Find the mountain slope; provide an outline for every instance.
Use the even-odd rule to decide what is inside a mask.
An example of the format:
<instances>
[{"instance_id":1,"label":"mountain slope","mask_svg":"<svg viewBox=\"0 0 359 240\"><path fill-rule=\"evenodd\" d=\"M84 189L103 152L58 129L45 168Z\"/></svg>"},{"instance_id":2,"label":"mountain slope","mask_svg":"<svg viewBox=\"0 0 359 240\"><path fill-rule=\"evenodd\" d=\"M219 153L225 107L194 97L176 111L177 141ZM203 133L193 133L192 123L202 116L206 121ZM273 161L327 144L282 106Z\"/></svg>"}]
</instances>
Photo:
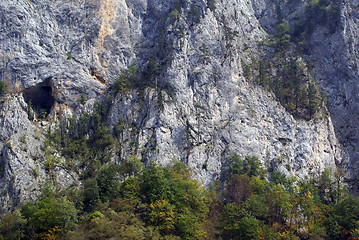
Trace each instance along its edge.
<instances>
[{"instance_id":1,"label":"mountain slope","mask_svg":"<svg viewBox=\"0 0 359 240\"><path fill-rule=\"evenodd\" d=\"M345 170L345 177L354 187L356 176L356 105L357 58L357 7L354 1L345 2L327 1L322 11L335 12L326 19L312 19L309 10L316 9L315 2L297 1L178 1L113 0L91 1L72 0L52 1L32 1L0 2L1 29L0 40L1 52L0 78L7 85L1 108L1 199L3 211L23 200L36 198L45 181L54 181L60 189L78 183L81 172L90 169L88 165L72 172L69 162L77 160L62 152L64 146L54 147L48 143L48 131L54 132L68 121L75 121L86 113L94 119L86 125L88 132L81 135L78 130L66 130L66 134L92 139L100 127L116 140L100 151L101 155L106 153L111 161L120 162L133 153L147 162L154 161L167 166L174 158L185 162L196 178L206 185L219 178L223 164L231 154L253 155L259 158L268 169L303 178L317 175L328 167L334 171L338 165ZM97 101L108 104L100 122L96 120ZM326 90L331 106L328 112L318 86ZM289 87L296 78L301 95ZM294 78L290 73L292 64L297 70ZM297 27L310 23L310 29ZM279 25L284 27L283 34L278 31Z\"/></svg>"}]
</instances>

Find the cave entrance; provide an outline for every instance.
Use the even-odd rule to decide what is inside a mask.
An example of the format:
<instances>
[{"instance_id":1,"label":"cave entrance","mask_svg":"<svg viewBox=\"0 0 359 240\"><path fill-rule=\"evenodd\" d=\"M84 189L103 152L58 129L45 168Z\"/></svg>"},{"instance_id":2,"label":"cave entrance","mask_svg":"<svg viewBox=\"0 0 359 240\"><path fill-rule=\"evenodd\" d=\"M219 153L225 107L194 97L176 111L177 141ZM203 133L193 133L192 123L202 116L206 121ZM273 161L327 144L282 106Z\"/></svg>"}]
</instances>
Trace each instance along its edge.
<instances>
[{"instance_id":1,"label":"cave entrance","mask_svg":"<svg viewBox=\"0 0 359 240\"><path fill-rule=\"evenodd\" d=\"M33 110L39 119L40 118L46 118L50 112L52 107L54 104L55 100L52 93L51 81L50 80L52 79L47 79L47 80L40 84L32 87L30 87L24 90L23 93L24 98L27 103Z\"/></svg>"}]
</instances>

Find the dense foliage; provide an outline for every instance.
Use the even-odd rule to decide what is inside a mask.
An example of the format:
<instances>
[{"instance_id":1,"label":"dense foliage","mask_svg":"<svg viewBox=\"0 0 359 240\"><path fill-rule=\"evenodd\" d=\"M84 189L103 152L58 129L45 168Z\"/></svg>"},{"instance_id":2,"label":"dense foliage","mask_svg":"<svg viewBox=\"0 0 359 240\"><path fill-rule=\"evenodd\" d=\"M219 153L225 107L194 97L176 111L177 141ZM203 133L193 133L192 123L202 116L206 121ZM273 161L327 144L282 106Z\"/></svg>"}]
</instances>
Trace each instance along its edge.
<instances>
[{"instance_id":1,"label":"dense foliage","mask_svg":"<svg viewBox=\"0 0 359 240\"><path fill-rule=\"evenodd\" d=\"M119 165L111 163L103 166L93 177L86 180L81 189L55 193L49 186L45 187L42 194L36 202L29 202L13 212L2 216L0 224L0 239L359 239L359 199L348 194L340 181L340 174L333 174L327 170L319 177L306 182L297 182L278 173L273 172L269 174L262 168L259 160L254 157L247 157L242 161L237 155L233 155L226 163L223 177L224 185L216 183L207 190L190 177L188 169L181 162L174 162L168 169L152 163L145 169L140 160L133 156ZM272 181L265 180L268 175Z\"/></svg>"},{"instance_id":2,"label":"dense foliage","mask_svg":"<svg viewBox=\"0 0 359 240\"><path fill-rule=\"evenodd\" d=\"M46 156L46 165L49 172L57 165L56 159L53 158L52 149L57 149L65 157L67 162L62 167L66 168L71 171L82 172L81 177L83 179L92 178L101 165L107 163L109 160L108 150L116 143L116 134L110 134L110 130L105 124L112 101L112 96L108 95L95 103L93 114L84 113L78 118L73 117L68 119L64 119L57 130L53 131L49 130L45 144L46 148L45 152ZM119 130L117 126L116 127L117 131L122 131L123 129Z\"/></svg>"},{"instance_id":3,"label":"dense foliage","mask_svg":"<svg viewBox=\"0 0 359 240\"><path fill-rule=\"evenodd\" d=\"M242 61L242 65L244 76L255 83L260 85L273 92L281 103L286 109L290 113L295 117L308 120L314 117L319 112L325 108L326 102L325 93L319 87L311 72L311 64L305 61L304 58L300 52L296 52L296 57L294 57L295 46L302 46L296 45L291 45L290 42L294 37L290 35L291 30L286 22L281 21L277 26L277 32L270 41L261 43L274 50L260 60L252 56L249 62Z\"/></svg>"},{"instance_id":4,"label":"dense foliage","mask_svg":"<svg viewBox=\"0 0 359 240\"><path fill-rule=\"evenodd\" d=\"M326 98L324 92L321 91L317 83L310 73L309 68L300 58L295 58L288 56L283 52L278 55L272 57L271 62L266 60L252 58L250 63L246 63L242 61L244 76L255 83L260 85L273 92L281 103L286 109L290 113L297 118L302 118L308 120L312 118L323 109L326 103ZM282 41L279 45L285 44Z\"/></svg>"},{"instance_id":5,"label":"dense foliage","mask_svg":"<svg viewBox=\"0 0 359 240\"><path fill-rule=\"evenodd\" d=\"M270 52L266 48L266 56L261 56L257 59L253 57L248 61L242 61L243 72L245 77L273 92L281 103L294 117L308 120L314 118L320 112L325 112L326 98L325 94L320 88L311 71L311 63L305 60L305 55L310 55L312 33L318 28L323 28L328 35L333 34L339 29L340 23L340 0L312 0L307 1L303 12L297 14L297 18L290 24L284 20L281 7L277 5L277 30L269 40L260 42L263 46L271 48Z\"/></svg>"}]
</instances>

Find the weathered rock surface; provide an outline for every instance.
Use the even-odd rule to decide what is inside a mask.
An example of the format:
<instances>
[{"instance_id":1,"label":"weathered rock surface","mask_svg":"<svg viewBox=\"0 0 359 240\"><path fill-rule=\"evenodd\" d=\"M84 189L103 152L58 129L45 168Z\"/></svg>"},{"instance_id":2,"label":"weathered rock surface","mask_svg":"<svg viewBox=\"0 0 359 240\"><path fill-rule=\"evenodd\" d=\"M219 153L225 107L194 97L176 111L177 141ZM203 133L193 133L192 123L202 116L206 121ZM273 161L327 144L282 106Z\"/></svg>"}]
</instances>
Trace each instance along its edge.
<instances>
[{"instance_id":1,"label":"weathered rock surface","mask_svg":"<svg viewBox=\"0 0 359 240\"><path fill-rule=\"evenodd\" d=\"M2 140L0 147L1 164L0 165L0 189L1 201L0 206L3 211L8 210L25 200L35 200L44 184L48 182L56 182L57 189L62 189L76 183L77 177L75 173L70 172L66 166L65 160L54 152L44 144L45 138L44 134L47 132L48 126L37 125L28 120L27 105L23 100L22 96L18 97L9 97L3 100L1 104L1 117L2 121L0 136Z\"/></svg>"},{"instance_id":2,"label":"weathered rock surface","mask_svg":"<svg viewBox=\"0 0 359 240\"><path fill-rule=\"evenodd\" d=\"M333 31L333 19L328 19L325 23L317 24L314 28L309 40L310 44L306 57L313 65L313 73L323 89L327 92L330 103L331 115L336 135L343 148L343 155L341 164L339 166L344 169L346 180L356 193L358 190L358 184L357 180L359 167L358 157L359 152L357 147L358 145L358 104L359 98L358 85L359 73L358 62L359 58L358 47L358 41L359 33L358 29L359 9L359 3L356 1L339 1L340 17L340 22L334 26L336 30ZM256 14L261 24L269 31L273 32L277 22L275 16L276 3L263 0L254 1ZM305 14L305 1L289 1L281 6L281 11L285 20L292 26L301 22L299 16Z\"/></svg>"},{"instance_id":3,"label":"weathered rock surface","mask_svg":"<svg viewBox=\"0 0 359 240\"><path fill-rule=\"evenodd\" d=\"M260 46L259 42L268 38L276 29L276 9L273 1L259 0L248 1L234 0L217 1L215 12L209 8L206 1L118 0L85 1L79 0L34 0L0 1L0 80L6 82L8 93L0 114L1 185L2 193L0 197L3 210L20 201L35 198L42 184L53 176L47 170L44 137L47 127L29 120L28 107L29 100L39 108L47 108L51 113L47 120L54 122L62 109L77 115L84 111L91 111L91 106L109 87L122 70L136 63L137 69L144 71L151 55L160 65L160 76L153 78L139 76L149 86L142 92L131 91L117 94L113 101L107 120L108 126L125 121L126 129L121 140L121 159L133 151L148 161L153 160L165 165L176 159L186 162L194 174L195 178L207 184L219 177L223 163L230 154L257 156L265 165L286 174L304 178L318 174L326 168L335 170L338 165L345 168L347 180L357 178L357 145L358 55L358 7L355 1L347 1L341 5L341 28L331 35L324 27L318 26L311 37L313 47L305 57L312 61L316 78L329 94L332 105L333 124L330 115L323 115L309 121L294 119L280 104L272 93L244 79L241 60L260 55L267 49ZM304 10L304 1L286 1L281 4L284 19L291 21ZM75 175L57 166L53 171L62 188L77 182ZM88 100L86 106L81 106L79 99L84 96ZM66 162L56 152L50 152L60 162ZM174 11L177 2L182 4L178 12ZM130 131L135 125L136 131ZM342 145L337 141L336 133Z\"/></svg>"}]
</instances>

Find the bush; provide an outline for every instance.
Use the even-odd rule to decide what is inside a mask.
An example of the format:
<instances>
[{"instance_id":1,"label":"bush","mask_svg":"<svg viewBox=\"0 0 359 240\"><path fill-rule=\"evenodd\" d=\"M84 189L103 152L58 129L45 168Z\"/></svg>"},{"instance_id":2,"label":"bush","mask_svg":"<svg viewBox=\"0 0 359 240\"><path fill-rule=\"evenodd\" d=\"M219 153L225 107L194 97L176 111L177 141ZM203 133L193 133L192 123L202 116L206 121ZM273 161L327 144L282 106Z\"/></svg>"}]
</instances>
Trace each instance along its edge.
<instances>
[{"instance_id":1,"label":"bush","mask_svg":"<svg viewBox=\"0 0 359 240\"><path fill-rule=\"evenodd\" d=\"M205 193L198 183L191 179L187 168L181 162L177 162L170 169L155 165L148 166L150 167L144 170L141 181L141 192L150 206L150 221L164 234L176 233L184 239L195 239L204 234L200 228L208 212L208 207L205 200Z\"/></svg>"},{"instance_id":2,"label":"bush","mask_svg":"<svg viewBox=\"0 0 359 240\"><path fill-rule=\"evenodd\" d=\"M117 77L112 87L115 94L127 91L134 86L137 80L136 71L136 66L134 65L132 65L126 70L121 71L121 72L118 78Z\"/></svg>"},{"instance_id":3,"label":"bush","mask_svg":"<svg viewBox=\"0 0 359 240\"><path fill-rule=\"evenodd\" d=\"M54 193L52 189L48 186L46 186L43 191L38 201L34 203L29 202L24 205L21 209L21 213L27 221L27 225L26 227L27 233L32 235L34 235L30 237L43 236L49 234L55 233L59 234L61 233L65 233L71 230L75 227L78 220L77 215L78 212L75 208L73 203L68 200L64 197L56 198Z\"/></svg>"},{"instance_id":4,"label":"bush","mask_svg":"<svg viewBox=\"0 0 359 240\"><path fill-rule=\"evenodd\" d=\"M6 91L6 89L5 82L1 81L0 82L0 95L4 94Z\"/></svg>"},{"instance_id":5,"label":"bush","mask_svg":"<svg viewBox=\"0 0 359 240\"><path fill-rule=\"evenodd\" d=\"M201 13L199 8L195 4L191 4L189 14L189 18L190 18L192 22L197 23L199 23L201 18Z\"/></svg>"},{"instance_id":6,"label":"bush","mask_svg":"<svg viewBox=\"0 0 359 240\"><path fill-rule=\"evenodd\" d=\"M140 159L135 156L136 155L132 155L122 161L120 166L119 169L121 173L121 175L125 178L133 176L137 176L142 170L143 168L143 164Z\"/></svg>"},{"instance_id":7,"label":"bush","mask_svg":"<svg viewBox=\"0 0 359 240\"><path fill-rule=\"evenodd\" d=\"M103 167L99 172L96 178L97 183L99 190L99 195L102 202L110 201L119 196L119 186L120 188L119 177L120 169L118 165L114 164L111 163Z\"/></svg>"},{"instance_id":8,"label":"bush","mask_svg":"<svg viewBox=\"0 0 359 240\"><path fill-rule=\"evenodd\" d=\"M286 48L290 40L290 31L289 27L287 23L281 23L277 25L277 49L281 51Z\"/></svg>"},{"instance_id":9,"label":"bush","mask_svg":"<svg viewBox=\"0 0 359 240\"><path fill-rule=\"evenodd\" d=\"M214 12L216 8L215 4L215 0L208 0L207 5L210 9L210 10Z\"/></svg>"},{"instance_id":10,"label":"bush","mask_svg":"<svg viewBox=\"0 0 359 240\"><path fill-rule=\"evenodd\" d=\"M231 156L230 157L226 163L226 166L227 170L225 174L227 179L234 175L240 175L245 174L250 177L254 176L263 177L266 173L266 172L262 167L262 163L256 157L252 156L246 156L245 160L241 160L239 156L235 154Z\"/></svg>"},{"instance_id":11,"label":"bush","mask_svg":"<svg viewBox=\"0 0 359 240\"><path fill-rule=\"evenodd\" d=\"M95 206L99 203L100 198L99 193L99 188L95 179L88 179L84 184L83 196L83 200L84 210L89 212L89 211L93 210Z\"/></svg>"},{"instance_id":12,"label":"bush","mask_svg":"<svg viewBox=\"0 0 359 240\"><path fill-rule=\"evenodd\" d=\"M9 240L16 239L21 239L26 236L25 235L25 227L27 222L26 220L21 214L19 210L16 210L12 213L8 213L3 216L0 222L0 239L2 239L1 236L2 235L4 240L5 239Z\"/></svg>"}]
</instances>

